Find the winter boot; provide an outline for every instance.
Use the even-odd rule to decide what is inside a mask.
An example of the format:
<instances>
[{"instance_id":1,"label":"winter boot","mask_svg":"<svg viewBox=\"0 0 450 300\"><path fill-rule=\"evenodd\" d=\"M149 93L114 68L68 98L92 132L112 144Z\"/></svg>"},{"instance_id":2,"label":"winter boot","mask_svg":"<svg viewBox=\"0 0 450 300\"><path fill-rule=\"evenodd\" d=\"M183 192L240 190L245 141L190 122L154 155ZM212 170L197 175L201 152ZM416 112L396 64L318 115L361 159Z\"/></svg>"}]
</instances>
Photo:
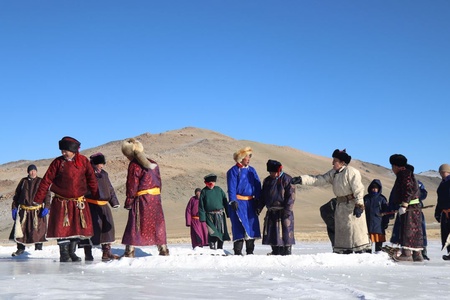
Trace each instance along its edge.
<instances>
[{"instance_id":1,"label":"winter boot","mask_svg":"<svg viewBox=\"0 0 450 300\"><path fill-rule=\"evenodd\" d=\"M280 248L282 247L278 246L271 246L272 250L273 251L267 254L268 255L280 255Z\"/></svg>"},{"instance_id":2,"label":"winter boot","mask_svg":"<svg viewBox=\"0 0 450 300\"><path fill-rule=\"evenodd\" d=\"M233 251L234 249L234 255L242 255L242 251L244 242L243 240L237 240L239 241L235 241L234 244Z\"/></svg>"},{"instance_id":3,"label":"winter boot","mask_svg":"<svg viewBox=\"0 0 450 300\"><path fill-rule=\"evenodd\" d=\"M208 243L210 248L210 249L215 250L216 250L216 243L214 242L210 242Z\"/></svg>"},{"instance_id":4,"label":"winter boot","mask_svg":"<svg viewBox=\"0 0 450 300\"><path fill-rule=\"evenodd\" d=\"M63 244L59 244L60 252L60 262L70 262L71 260L71 258L69 254L69 243L65 243Z\"/></svg>"},{"instance_id":5,"label":"winter boot","mask_svg":"<svg viewBox=\"0 0 450 300\"><path fill-rule=\"evenodd\" d=\"M254 244L255 240L254 239L250 239L245 241L246 245L246 251L247 255L252 255L254 251L255 246Z\"/></svg>"},{"instance_id":6,"label":"winter boot","mask_svg":"<svg viewBox=\"0 0 450 300\"><path fill-rule=\"evenodd\" d=\"M11 256L18 256L24 253L25 249L25 245L23 244L17 243L17 250L11 254L13 255Z\"/></svg>"},{"instance_id":7,"label":"winter boot","mask_svg":"<svg viewBox=\"0 0 450 300\"><path fill-rule=\"evenodd\" d=\"M111 244L102 244L102 250L103 252L102 257L102 261L106 261L115 260L120 258L119 256L111 253Z\"/></svg>"},{"instance_id":8,"label":"winter boot","mask_svg":"<svg viewBox=\"0 0 450 300\"><path fill-rule=\"evenodd\" d=\"M78 241L76 240L71 240L69 244L69 250L68 248L70 259L74 262L78 262L82 260L82 259L75 254L76 248L77 250Z\"/></svg>"},{"instance_id":9,"label":"winter boot","mask_svg":"<svg viewBox=\"0 0 450 300\"><path fill-rule=\"evenodd\" d=\"M223 249L223 244L225 243L221 240L218 240L217 243L217 249Z\"/></svg>"},{"instance_id":10,"label":"winter boot","mask_svg":"<svg viewBox=\"0 0 450 300\"><path fill-rule=\"evenodd\" d=\"M125 251L123 255L122 256L122 257L133 258L135 257L135 250L134 246L130 245L126 245Z\"/></svg>"},{"instance_id":11,"label":"winter boot","mask_svg":"<svg viewBox=\"0 0 450 300\"><path fill-rule=\"evenodd\" d=\"M93 261L94 259L93 255L92 254L92 246L84 246L85 260L86 261Z\"/></svg>"},{"instance_id":12,"label":"winter boot","mask_svg":"<svg viewBox=\"0 0 450 300\"><path fill-rule=\"evenodd\" d=\"M444 255L443 254L442 259L447 261L450 260L450 253L446 255Z\"/></svg>"},{"instance_id":13,"label":"winter boot","mask_svg":"<svg viewBox=\"0 0 450 300\"><path fill-rule=\"evenodd\" d=\"M43 248L43 243L35 243L35 250L42 250Z\"/></svg>"},{"instance_id":14,"label":"winter boot","mask_svg":"<svg viewBox=\"0 0 450 300\"><path fill-rule=\"evenodd\" d=\"M382 246L383 242L376 242L375 245L375 252L379 252L382 251Z\"/></svg>"},{"instance_id":15,"label":"winter boot","mask_svg":"<svg viewBox=\"0 0 450 300\"><path fill-rule=\"evenodd\" d=\"M164 245L158 245L157 248L158 246L159 255L162 256L169 256L169 249L168 249L166 244L162 244Z\"/></svg>"},{"instance_id":16,"label":"winter boot","mask_svg":"<svg viewBox=\"0 0 450 300\"><path fill-rule=\"evenodd\" d=\"M427 254L427 249L425 246L422 251L422 256L424 260L428 260L429 261L430 259Z\"/></svg>"},{"instance_id":17,"label":"winter boot","mask_svg":"<svg viewBox=\"0 0 450 300\"><path fill-rule=\"evenodd\" d=\"M399 256L393 256L393 259L397 261L407 261L405 262L413 261L411 250L403 249L402 248L401 255Z\"/></svg>"},{"instance_id":18,"label":"winter boot","mask_svg":"<svg viewBox=\"0 0 450 300\"><path fill-rule=\"evenodd\" d=\"M412 256L414 262L423 262L424 260L423 256L422 255L422 251L413 251Z\"/></svg>"},{"instance_id":19,"label":"winter boot","mask_svg":"<svg viewBox=\"0 0 450 300\"><path fill-rule=\"evenodd\" d=\"M284 248L282 256L283 255L291 255L291 251L292 247L291 249L292 246L288 245L290 246L285 246L282 248Z\"/></svg>"}]
</instances>

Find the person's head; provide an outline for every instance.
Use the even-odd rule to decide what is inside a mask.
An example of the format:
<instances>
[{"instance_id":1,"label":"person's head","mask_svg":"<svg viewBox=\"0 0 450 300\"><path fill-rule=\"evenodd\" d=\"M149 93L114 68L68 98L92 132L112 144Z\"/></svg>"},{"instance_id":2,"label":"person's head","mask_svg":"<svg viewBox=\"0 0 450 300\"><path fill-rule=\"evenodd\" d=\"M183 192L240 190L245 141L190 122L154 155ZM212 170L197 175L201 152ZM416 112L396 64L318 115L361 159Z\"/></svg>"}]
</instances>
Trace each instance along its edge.
<instances>
[{"instance_id":1,"label":"person's head","mask_svg":"<svg viewBox=\"0 0 450 300\"><path fill-rule=\"evenodd\" d=\"M60 149L63 156L67 159L71 159L78 153L81 143L77 140L74 138L68 136L64 136L59 142L59 149Z\"/></svg>"},{"instance_id":2,"label":"person's head","mask_svg":"<svg viewBox=\"0 0 450 300\"><path fill-rule=\"evenodd\" d=\"M249 165L251 157L252 157L252 148L250 147L246 147L236 151L233 155L233 159L238 163L245 167Z\"/></svg>"},{"instance_id":3,"label":"person's head","mask_svg":"<svg viewBox=\"0 0 450 300\"><path fill-rule=\"evenodd\" d=\"M136 139L132 138L128 138L123 141L121 150L125 157L127 157L130 161L134 159L136 159L138 163L142 166L147 169L151 169L151 164L146 155L144 152L144 148L141 142Z\"/></svg>"},{"instance_id":4,"label":"person's head","mask_svg":"<svg viewBox=\"0 0 450 300\"><path fill-rule=\"evenodd\" d=\"M36 178L37 174L37 169L36 165L32 164L28 166L27 169L28 176L31 178Z\"/></svg>"},{"instance_id":5,"label":"person's head","mask_svg":"<svg viewBox=\"0 0 450 300\"><path fill-rule=\"evenodd\" d=\"M400 154L394 154L390 156L389 161L391 165L392 171L396 174L402 170L405 170L407 165L407 159L404 155Z\"/></svg>"},{"instance_id":6,"label":"person's head","mask_svg":"<svg viewBox=\"0 0 450 300\"><path fill-rule=\"evenodd\" d=\"M346 153L346 149L341 150L337 149L335 149L332 154L333 161L332 159L332 161L333 169L337 171L338 170L342 168L344 166L349 164L351 160L351 156Z\"/></svg>"},{"instance_id":7,"label":"person's head","mask_svg":"<svg viewBox=\"0 0 450 300\"><path fill-rule=\"evenodd\" d=\"M217 179L217 175L216 175L212 173L207 175L204 178L204 182L206 186L207 187L211 189L214 188Z\"/></svg>"},{"instance_id":8,"label":"person's head","mask_svg":"<svg viewBox=\"0 0 450 300\"><path fill-rule=\"evenodd\" d=\"M450 175L450 165L448 164L442 164L439 168L439 173L442 179L444 179L448 176Z\"/></svg>"},{"instance_id":9,"label":"person's head","mask_svg":"<svg viewBox=\"0 0 450 300\"><path fill-rule=\"evenodd\" d=\"M102 170L105 164L106 164L106 160L104 155L103 154L99 152L99 153L94 154L90 156L90 162L94 168L99 169L97 170Z\"/></svg>"},{"instance_id":10,"label":"person's head","mask_svg":"<svg viewBox=\"0 0 450 300\"><path fill-rule=\"evenodd\" d=\"M271 178L275 178L279 177L282 171L282 164L278 161L270 159L269 159L266 164L267 170L269 173Z\"/></svg>"},{"instance_id":11,"label":"person's head","mask_svg":"<svg viewBox=\"0 0 450 300\"><path fill-rule=\"evenodd\" d=\"M202 188L196 188L194 192L195 197L198 198L200 197L201 189Z\"/></svg>"},{"instance_id":12,"label":"person's head","mask_svg":"<svg viewBox=\"0 0 450 300\"><path fill-rule=\"evenodd\" d=\"M368 191L372 194L376 194L380 192L381 192L381 183L378 179L374 179L369 186Z\"/></svg>"}]
</instances>

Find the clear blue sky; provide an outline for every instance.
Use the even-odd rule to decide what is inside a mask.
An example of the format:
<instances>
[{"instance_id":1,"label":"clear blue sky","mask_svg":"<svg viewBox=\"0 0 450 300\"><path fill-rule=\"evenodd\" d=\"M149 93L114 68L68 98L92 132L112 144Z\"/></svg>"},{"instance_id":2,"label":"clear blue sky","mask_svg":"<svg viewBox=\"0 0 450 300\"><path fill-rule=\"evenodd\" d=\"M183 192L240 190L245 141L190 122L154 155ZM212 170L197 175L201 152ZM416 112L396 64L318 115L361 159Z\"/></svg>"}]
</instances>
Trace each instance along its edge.
<instances>
[{"instance_id":1,"label":"clear blue sky","mask_svg":"<svg viewBox=\"0 0 450 300\"><path fill-rule=\"evenodd\" d=\"M335 148L345 148L353 158L389 167L388 157L394 153L403 153L419 172L435 169L442 163L450 163L450 137L448 133L450 110L450 0L348 1L344 0L246 1L151 1L147 0L127 1L12 1L0 0L0 51L1 147L0 164L23 159L32 160L59 156L58 140L67 134L79 139L84 149L148 132L153 134L190 126L213 130L234 138L292 147L318 155L329 156Z\"/></svg>"}]
</instances>

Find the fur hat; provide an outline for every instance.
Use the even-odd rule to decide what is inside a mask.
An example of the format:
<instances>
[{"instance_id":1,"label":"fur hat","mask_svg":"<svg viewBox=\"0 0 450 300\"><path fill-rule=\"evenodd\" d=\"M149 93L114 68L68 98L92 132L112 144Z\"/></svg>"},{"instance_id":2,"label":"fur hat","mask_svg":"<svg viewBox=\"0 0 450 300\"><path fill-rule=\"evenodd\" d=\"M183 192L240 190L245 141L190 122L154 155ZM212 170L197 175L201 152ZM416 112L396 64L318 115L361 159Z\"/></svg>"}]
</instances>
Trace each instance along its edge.
<instances>
[{"instance_id":1,"label":"fur hat","mask_svg":"<svg viewBox=\"0 0 450 300\"><path fill-rule=\"evenodd\" d=\"M446 172L450 173L450 165L448 164L442 164L439 168L439 172Z\"/></svg>"},{"instance_id":2,"label":"fur hat","mask_svg":"<svg viewBox=\"0 0 450 300\"><path fill-rule=\"evenodd\" d=\"M212 173L210 174L209 174L204 177L204 181L207 182L216 182L217 178L217 175L216 175Z\"/></svg>"},{"instance_id":3,"label":"fur hat","mask_svg":"<svg viewBox=\"0 0 450 300\"><path fill-rule=\"evenodd\" d=\"M404 155L400 154L394 154L390 156L389 161L391 165L394 165L400 167L406 167L407 163L407 159Z\"/></svg>"},{"instance_id":4,"label":"fur hat","mask_svg":"<svg viewBox=\"0 0 450 300\"><path fill-rule=\"evenodd\" d=\"M340 160L347 164L349 164L351 160L351 156L350 156L346 153L346 149L341 150L337 149L336 148L332 154L332 157Z\"/></svg>"},{"instance_id":5,"label":"fur hat","mask_svg":"<svg viewBox=\"0 0 450 300\"><path fill-rule=\"evenodd\" d=\"M280 172L282 169L282 164L279 162L278 161L269 159L266 164L267 166L267 171L270 172Z\"/></svg>"},{"instance_id":6,"label":"fur hat","mask_svg":"<svg viewBox=\"0 0 450 300\"><path fill-rule=\"evenodd\" d=\"M90 161L92 165L105 164L106 164L105 156L101 153L100 152L95 154L94 154L90 156Z\"/></svg>"},{"instance_id":7,"label":"fur hat","mask_svg":"<svg viewBox=\"0 0 450 300\"><path fill-rule=\"evenodd\" d=\"M27 169L27 173L28 173L32 170L36 170L37 172L37 168L36 165L32 164L28 166Z\"/></svg>"},{"instance_id":8,"label":"fur hat","mask_svg":"<svg viewBox=\"0 0 450 300\"><path fill-rule=\"evenodd\" d=\"M237 151L233 154L233 158L237 163L241 163L244 158L248 155L251 156L252 154L252 148L250 147L246 147Z\"/></svg>"},{"instance_id":9,"label":"fur hat","mask_svg":"<svg viewBox=\"0 0 450 300\"><path fill-rule=\"evenodd\" d=\"M79 150L81 143L77 140L74 138L68 136L64 136L59 142L59 149L62 150L71 151L69 152L77 153Z\"/></svg>"},{"instance_id":10,"label":"fur hat","mask_svg":"<svg viewBox=\"0 0 450 300\"><path fill-rule=\"evenodd\" d=\"M156 164L152 163L147 159L142 143L137 140L134 138L127 138L129 139L125 139L122 143L122 152L125 156L131 160L131 159L135 158L141 166L147 169L154 169L156 166Z\"/></svg>"}]
</instances>

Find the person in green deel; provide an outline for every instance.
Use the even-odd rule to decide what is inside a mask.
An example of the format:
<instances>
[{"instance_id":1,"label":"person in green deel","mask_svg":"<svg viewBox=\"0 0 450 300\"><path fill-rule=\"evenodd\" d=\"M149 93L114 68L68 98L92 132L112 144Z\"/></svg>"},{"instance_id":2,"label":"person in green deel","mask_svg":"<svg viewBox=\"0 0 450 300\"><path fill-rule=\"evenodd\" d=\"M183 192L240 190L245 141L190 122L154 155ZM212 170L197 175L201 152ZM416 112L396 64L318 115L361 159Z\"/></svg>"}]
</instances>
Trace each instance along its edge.
<instances>
[{"instance_id":1,"label":"person in green deel","mask_svg":"<svg viewBox=\"0 0 450 300\"><path fill-rule=\"evenodd\" d=\"M204 178L205 187L201 190L199 201L199 218L201 222L206 222L208 230L208 242L210 249L223 249L223 243L230 240L227 227L226 218L229 217L228 210L228 201L225 192L218 186L216 186L217 175L213 174L207 174Z\"/></svg>"}]
</instances>

